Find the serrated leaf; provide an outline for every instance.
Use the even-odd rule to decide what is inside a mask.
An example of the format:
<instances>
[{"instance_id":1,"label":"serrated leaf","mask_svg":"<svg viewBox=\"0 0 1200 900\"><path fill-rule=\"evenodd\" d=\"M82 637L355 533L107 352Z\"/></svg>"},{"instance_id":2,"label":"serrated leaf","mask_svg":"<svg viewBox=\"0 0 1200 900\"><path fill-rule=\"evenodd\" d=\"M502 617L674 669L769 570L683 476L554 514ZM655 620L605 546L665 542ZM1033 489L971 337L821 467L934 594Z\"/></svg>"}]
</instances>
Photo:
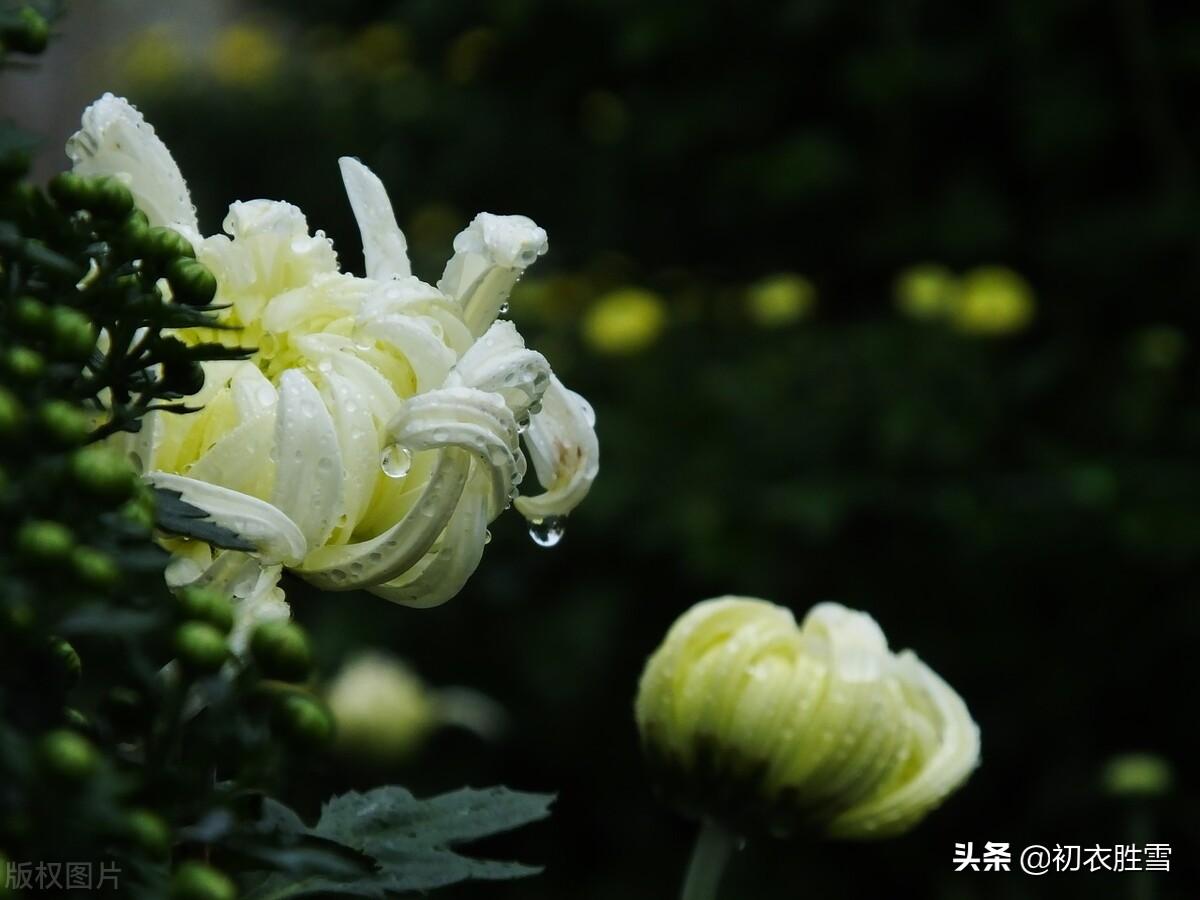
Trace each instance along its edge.
<instances>
[{"instance_id":1,"label":"serrated leaf","mask_svg":"<svg viewBox=\"0 0 1200 900\"><path fill-rule=\"evenodd\" d=\"M500 787L481 790L468 788L421 801L399 786L386 786L365 793L351 792L332 799L324 806L319 822L308 833L362 852L376 861L380 871L352 879L341 880L320 876L292 881L276 873L257 885L245 900L277 900L319 895L334 895L381 898L414 891L424 891L468 880L505 880L538 874L541 868L518 863L476 859L460 854L454 847L546 818L554 795L523 793Z\"/></svg>"},{"instance_id":2,"label":"serrated leaf","mask_svg":"<svg viewBox=\"0 0 1200 900\"><path fill-rule=\"evenodd\" d=\"M255 546L235 533L213 522L207 512L182 500L180 492L155 487L156 511L156 524L163 530L179 535L198 539L220 548L245 551L253 550Z\"/></svg>"}]
</instances>

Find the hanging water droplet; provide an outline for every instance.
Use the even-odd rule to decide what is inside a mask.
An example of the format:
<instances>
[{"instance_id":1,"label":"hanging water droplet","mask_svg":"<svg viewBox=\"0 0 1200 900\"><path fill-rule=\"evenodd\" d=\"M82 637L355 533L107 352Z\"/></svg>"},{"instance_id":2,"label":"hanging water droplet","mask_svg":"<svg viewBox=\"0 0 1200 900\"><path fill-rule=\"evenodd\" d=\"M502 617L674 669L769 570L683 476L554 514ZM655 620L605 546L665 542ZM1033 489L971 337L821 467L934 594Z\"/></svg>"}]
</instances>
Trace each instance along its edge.
<instances>
[{"instance_id":1,"label":"hanging water droplet","mask_svg":"<svg viewBox=\"0 0 1200 900\"><path fill-rule=\"evenodd\" d=\"M409 450L397 444L391 444L383 450L380 462L381 468L388 477L396 479L406 476L411 468L412 460L412 455Z\"/></svg>"},{"instance_id":2,"label":"hanging water droplet","mask_svg":"<svg viewBox=\"0 0 1200 900\"><path fill-rule=\"evenodd\" d=\"M498 315L503 316L508 314L510 306L508 301L504 301L500 306L498 311Z\"/></svg>"},{"instance_id":3,"label":"hanging water droplet","mask_svg":"<svg viewBox=\"0 0 1200 900\"><path fill-rule=\"evenodd\" d=\"M539 547L550 548L554 547L562 540L565 530L565 518L560 516L550 516L544 518L531 520L529 528L530 537Z\"/></svg>"},{"instance_id":4,"label":"hanging water droplet","mask_svg":"<svg viewBox=\"0 0 1200 900\"><path fill-rule=\"evenodd\" d=\"M492 535L489 529L485 529L485 533L483 539L484 546L490 543L492 539Z\"/></svg>"}]
</instances>

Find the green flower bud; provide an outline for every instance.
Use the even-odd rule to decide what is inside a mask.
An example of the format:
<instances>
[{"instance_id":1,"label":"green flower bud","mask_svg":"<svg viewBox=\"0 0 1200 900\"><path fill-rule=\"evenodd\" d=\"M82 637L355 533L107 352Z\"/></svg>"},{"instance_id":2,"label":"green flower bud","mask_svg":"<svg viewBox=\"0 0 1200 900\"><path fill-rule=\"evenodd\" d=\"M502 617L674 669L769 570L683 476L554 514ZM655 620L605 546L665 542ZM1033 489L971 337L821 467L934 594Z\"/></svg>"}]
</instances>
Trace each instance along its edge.
<instances>
[{"instance_id":1,"label":"green flower bud","mask_svg":"<svg viewBox=\"0 0 1200 900\"><path fill-rule=\"evenodd\" d=\"M189 621L179 626L175 631L173 645L178 658L185 669L195 674L209 674L217 671L227 660L229 653L225 638L220 630L205 622Z\"/></svg>"},{"instance_id":2,"label":"green flower bud","mask_svg":"<svg viewBox=\"0 0 1200 900\"><path fill-rule=\"evenodd\" d=\"M91 320L81 312L67 307L55 307L51 312L50 320L53 352L62 359L79 360L86 358L96 346L97 332Z\"/></svg>"},{"instance_id":3,"label":"green flower bud","mask_svg":"<svg viewBox=\"0 0 1200 900\"><path fill-rule=\"evenodd\" d=\"M179 865L172 877L170 889L170 900L235 900L238 892L232 881L225 875L209 865L195 861L185 861Z\"/></svg>"},{"instance_id":4,"label":"green flower bud","mask_svg":"<svg viewBox=\"0 0 1200 900\"><path fill-rule=\"evenodd\" d=\"M52 636L48 639L47 646L50 658L60 682L64 688L69 689L77 685L81 679L82 671L82 663L78 654L71 644L61 637Z\"/></svg>"},{"instance_id":5,"label":"green flower bud","mask_svg":"<svg viewBox=\"0 0 1200 900\"><path fill-rule=\"evenodd\" d=\"M183 589L177 594L182 614L187 618L206 622L226 634L231 631L234 620L233 608L229 598L218 592L208 588L188 586Z\"/></svg>"},{"instance_id":6,"label":"green flower bud","mask_svg":"<svg viewBox=\"0 0 1200 900\"><path fill-rule=\"evenodd\" d=\"M156 511L153 495L147 487L143 492L144 485L137 481L135 485L135 496L125 503L120 509L119 514L128 523L147 532L154 528Z\"/></svg>"},{"instance_id":7,"label":"green flower bud","mask_svg":"<svg viewBox=\"0 0 1200 900\"><path fill-rule=\"evenodd\" d=\"M0 36L6 48L28 54L40 54L47 45L50 30L48 22L39 12L31 7L25 6L17 12L18 25L5 28Z\"/></svg>"},{"instance_id":8,"label":"green flower bud","mask_svg":"<svg viewBox=\"0 0 1200 900\"><path fill-rule=\"evenodd\" d=\"M88 547L77 547L71 552L70 564L74 573L84 585L99 590L105 590L114 586L120 579L120 569L112 557L101 551Z\"/></svg>"},{"instance_id":9,"label":"green flower bud","mask_svg":"<svg viewBox=\"0 0 1200 900\"><path fill-rule=\"evenodd\" d=\"M133 197L128 187L117 179L111 176L103 176L97 179L93 188L94 200L91 208L104 217L110 219L121 219L127 216L134 207Z\"/></svg>"},{"instance_id":10,"label":"green flower bud","mask_svg":"<svg viewBox=\"0 0 1200 900\"><path fill-rule=\"evenodd\" d=\"M760 600L726 597L697 604L677 621L642 673L636 705L636 718L647 760L668 799L690 815L712 819L741 834L761 832L782 836L809 830L834 837L860 839L893 835L909 830L964 782L978 762L979 732L959 695L909 651L892 655L878 625L868 616L828 602L812 608L799 628L789 610Z\"/></svg>"},{"instance_id":11,"label":"green flower bud","mask_svg":"<svg viewBox=\"0 0 1200 900\"><path fill-rule=\"evenodd\" d=\"M142 249L146 256L165 261L172 260L179 257L195 257L195 253L189 241L173 229L160 226L154 226L149 228L144 237Z\"/></svg>"},{"instance_id":12,"label":"green flower bud","mask_svg":"<svg viewBox=\"0 0 1200 900\"><path fill-rule=\"evenodd\" d=\"M0 386L0 437L10 438L19 434L23 427L25 418L24 410L15 396L4 387Z\"/></svg>"},{"instance_id":13,"label":"green flower bud","mask_svg":"<svg viewBox=\"0 0 1200 900\"><path fill-rule=\"evenodd\" d=\"M312 662L311 651L306 634L300 627L289 621L274 621L261 624L252 633L250 647L253 658L265 677L286 681L302 681L308 676Z\"/></svg>"},{"instance_id":14,"label":"green flower bud","mask_svg":"<svg viewBox=\"0 0 1200 900\"><path fill-rule=\"evenodd\" d=\"M67 446L77 445L86 440L91 431L90 418L84 411L68 402L61 400L54 400L46 403L38 410L38 419L41 426L58 445Z\"/></svg>"},{"instance_id":15,"label":"green flower bud","mask_svg":"<svg viewBox=\"0 0 1200 900\"><path fill-rule=\"evenodd\" d=\"M74 547L74 539L70 530L65 526L57 522L38 520L24 522L17 531L16 542L18 552L27 559L37 563L53 563L63 561Z\"/></svg>"},{"instance_id":16,"label":"green flower bud","mask_svg":"<svg viewBox=\"0 0 1200 900\"><path fill-rule=\"evenodd\" d=\"M28 334L42 334L47 332L50 326L50 309L38 299L28 296L15 299L10 308L10 313L13 322L17 329Z\"/></svg>"},{"instance_id":17,"label":"green flower bud","mask_svg":"<svg viewBox=\"0 0 1200 900\"><path fill-rule=\"evenodd\" d=\"M137 483L137 476L131 464L114 448L103 446L89 446L76 451L72 456L70 464L73 478L87 493L115 502L126 500L131 496Z\"/></svg>"},{"instance_id":18,"label":"green flower bud","mask_svg":"<svg viewBox=\"0 0 1200 900\"><path fill-rule=\"evenodd\" d=\"M66 729L58 729L43 736L38 746L38 757L45 771L51 776L69 781L81 781L93 773L98 766L98 756L91 742L86 738L73 731Z\"/></svg>"},{"instance_id":19,"label":"green flower bud","mask_svg":"<svg viewBox=\"0 0 1200 900\"><path fill-rule=\"evenodd\" d=\"M328 709L319 701L310 695L290 691L280 696L275 718L277 725L286 736L300 746L317 747L328 744L334 736L334 720Z\"/></svg>"},{"instance_id":20,"label":"green flower bud","mask_svg":"<svg viewBox=\"0 0 1200 900\"><path fill-rule=\"evenodd\" d=\"M66 171L57 174L50 179L47 186L48 193L62 209L72 210L84 208L91 196L90 180L71 171Z\"/></svg>"},{"instance_id":21,"label":"green flower bud","mask_svg":"<svg viewBox=\"0 0 1200 900\"><path fill-rule=\"evenodd\" d=\"M141 849L154 860L161 861L169 857L172 844L172 837L170 829L166 823L158 814L146 809L134 809L125 817L125 831L130 841Z\"/></svg>"},{"instance_id":22,"label":"green flower bud","mask_svg":"<svg viewBox=\"0 0 1200 900\"><path fill-rule=\"evenodd\" d=\"M4 368L17 379L23 381L32 381L41 376L45 368L45 361L41 354L27 347L16 346L10 348L4 355Z\"/></svg>"},{"instance_id":23,"label":"green flower bud","mask_svg":"<svg viewBox=\"0 0 1200 900\"><path fill-rule=\"evenodd\" d=\"M167 276L175 296L182 302L197 306L209 305L214 299L217 289L217 281L211 272L202 264L193 259L182 257L172 261L167 268Z\"/></svg>"},{"instance_id":24,"label":"green flower bud","mask_svg":"<svg viewBox=\"0 0 1200 900\"><path fill-rule=\"evenodd\" d=\"M163 365L163 379L164 385L173 391L186 395L195 394L203 388L205 380L205 371L199 362L193 360L169 361Z\"/></svg>"}]
</instances>

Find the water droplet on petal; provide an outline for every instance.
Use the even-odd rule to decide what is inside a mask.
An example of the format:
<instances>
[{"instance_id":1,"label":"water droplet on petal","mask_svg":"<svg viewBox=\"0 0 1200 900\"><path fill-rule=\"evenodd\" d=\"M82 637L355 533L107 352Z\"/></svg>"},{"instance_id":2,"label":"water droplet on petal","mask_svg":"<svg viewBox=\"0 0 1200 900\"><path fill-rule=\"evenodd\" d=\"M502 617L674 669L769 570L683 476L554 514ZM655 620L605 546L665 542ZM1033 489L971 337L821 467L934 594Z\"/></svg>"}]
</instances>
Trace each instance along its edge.
<instances>
[{"instance_id":1,"label":"water droplet on petal","mask_svg":"<svg viewBox=\"0 0 1200 900\"><path fill-rule=\"evenodd\" d=\"M489 529L485 529L483 540L484 546L490 543L492 539L492 535Z\"/></svg>"},{"instance_id":2,"label":"water droplet on petal","mask_svg":"<svg viewBox=\"0 0 1200 900\"><path fill-rule=\"evenodd\" d=\"M506 301L500 305L498 312L499 315L503 316L508 314L510 308L509 303Z\"/></svg>"},{"instance_id":3,"label":"water droplet on petal","mask_svg":"<svg viewBox=\"0 0 1200 900\"><path fill-rule=\"evenodd\" d=\"M530 520L529 534L534 543L543 548L552 548L559 544L565 534L565 518L560 516L548 516L548 517Z\"/></svg>"},{"instance_id":4,"label":"water droplet on petal","mask_svg":"<svg viewBox=\"0 0 1200 900\"><path fill-rule=\"evenodd\" d=\"M391 478L397 479L406 476L411 468L412 460L412 454L408 449L396 444L391 444L384 449L381 455L380 465L384 474Z\"/></svg>"}]
</instances>

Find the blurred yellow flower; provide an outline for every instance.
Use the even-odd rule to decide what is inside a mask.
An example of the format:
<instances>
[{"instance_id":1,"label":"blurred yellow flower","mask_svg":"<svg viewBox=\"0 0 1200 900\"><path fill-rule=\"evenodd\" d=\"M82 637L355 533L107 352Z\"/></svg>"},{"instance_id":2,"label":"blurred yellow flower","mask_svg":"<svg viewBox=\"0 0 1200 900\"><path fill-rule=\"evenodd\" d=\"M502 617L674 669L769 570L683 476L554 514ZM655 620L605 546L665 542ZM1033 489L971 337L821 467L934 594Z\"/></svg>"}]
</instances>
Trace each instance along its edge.
<instances>
[{"instance_id":1,"label":"blurred yellow flower","mask_svg":"<svg viewBox=\"0 0 1200 900\"><path fill-rule=\"evenodd\" d=\"M868 838L895 835L911 828L963 783L979 762L979 731L960 697L909 650L893 655L880 628L868 615L828 602L813 607L799 627L789 610L755 598L725 597L699 603L678 619L645 667L634 708L647 760L668 797L691 816L710 818L740 833L766 832L782 836L804 829L842 838Z\"/></svg>"},{"instance_id":2,"label":"blurred yellow flower","mask_svg":"<svg viewBox=\"0 0 1200 900\"><path fill-rule=\"evenodd\" d=\"M259 26L241 23L225 28L218 37L211 51L210 62L213 74L220 81L232 87L248 87L263 83L274 75L283 57L283 49L277 38L271 31Z\"/></svg>"},{"instance_id":3,"label":"blurred yellow flower","mask_svg":"<svg viewBox=\"0 0 1200 900\"><path fill-rule=\"evenodd\" d=\"M484 26L466 31L456 38L447 51L445 63L446 76L452 82L459 84L467 84L474 81L496 48L497 39L493 30Z\"/></svg>"},{"instance_id":4,"label":"blurred yellow flower","mask_svg":"<svg viewBox=\"0 0 1200 900\"><path fill-rule=\"evenodd\" d=\"M369 653L357 657L346 663L327 689L326 700L337 724L337 743L344 751L380 762L399 762L411 757L438 724L436 704L426 686L414 672L397 659L379 653Z\"/></svg>"},{"instance_id":5,"label":"blurred yellow flower","mask_svg":"<svg viewBox=\"0 0 1200 900\"><path fill-rule=\"evenodd\" d=\"M895 302L901 312L915 319L926 320L944 317L951 311L958 289L957 281L948 268L934 264L921 264L906 269L897 277L895 285Z\"/></svg>"},{"instance_id":6,"label":"blurred yellow flower","mask_svg":"<svg viewBox=\"0 0 1200 900\"><path fill-rule=\"evenodd\" d=\"M1131 753L1113 757L1106 764L1102 777L1104 788L1111 795L1131 798L1162 796L1171 790L1173 779L1172 767L1163 757L1151 753Z\"/></svg>"},{"instance_id":7,"label":"blurred yellow flower","mask_svg":"<svg viewBox=\"0 0 1200 900\"><path fill-rule=\"evenodd\" d=\"M187 65L185 47L177 38L173 30L161 25L154 25L138 31L117 54L118 64L123 77L141 89L157 87L177 79L184 71Z\"/></svg>"},{"instance_id":8,"label":"blurred yellow flower","mask_svg":"<svg viewBox=\"0 0 1200 900\"><path fill-rule=\"evenodd\" d=\"M603 295L596 300L585 316L582 327L583 339L594 351L606 354L633 354L645 349L656 341L666 325L667 315L665 301L656 293L639 287L624 287Z\"/></svg>"},{"instance_id":9,"label":"blurred yellow flower","mask_svg":"<svg viewBox=\"0 0 1200 900\"><path fill-rule=\"evenodd\" d=\"M791 273L784 273L765 278L751 285L746 294L747 310L752 320L761 326L770 328L785 326L808 316L815 307L817 294L814 285L802 275Z\"/></svg>"},{"instance_id":10,"label":"blurred yellow flower","mask_svg":"<svg viewBox=\"0 0 1200 900\"><path fill-rule=\"evenodd\" d=\"M1034 315L1034 296L1031 288L1021 276L1009 268L997 266L987 266L974 269L966 273L961 280L959 290L950 310L950 323L957 330L966 334L986 336L999 336L1018 332L1028 325Z\"/></svg>"}]
</instances>

